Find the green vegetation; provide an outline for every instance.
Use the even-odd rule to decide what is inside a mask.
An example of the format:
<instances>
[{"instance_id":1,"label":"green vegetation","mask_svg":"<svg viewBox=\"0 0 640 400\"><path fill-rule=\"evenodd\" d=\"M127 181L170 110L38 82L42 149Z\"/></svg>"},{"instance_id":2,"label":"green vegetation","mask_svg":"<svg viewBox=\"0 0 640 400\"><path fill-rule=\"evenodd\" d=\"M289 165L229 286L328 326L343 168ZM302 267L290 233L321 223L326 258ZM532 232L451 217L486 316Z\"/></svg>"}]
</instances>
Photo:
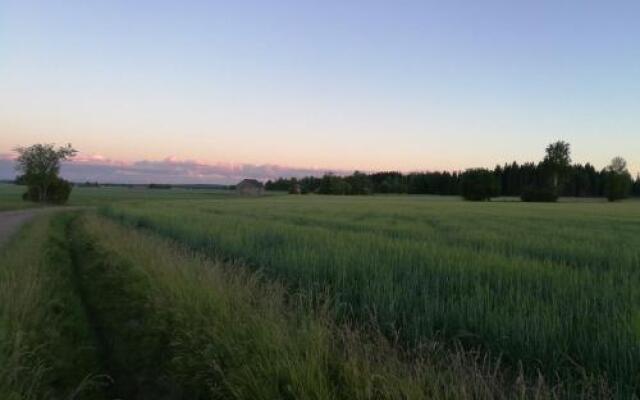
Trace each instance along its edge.
<instances>
[{"instance_id":1,"label":"green vegetation","mask_svg":"<svg viewBox=\"0 0 640 400\"><path fill-rule=\"evenodd\" d=\"M632 190L633 186L633 180L627 168L626 160L620 157L615 157L606 169L605 195L609 201L614 201L623 199L628 197Z\"/></svg>"},{"instance_id":2,"label":"green vegetation","mask_svg":"<svg viewBox=\"0 0 640 400\"><path fill-rule=\"evenodd\" d=\"M204 200L226 196L232 196L234 192L220 189L197 189L175 188L163 190L151 189L142 186L130 187L119 186L85 187L80 186L73 189L67 205L72 206L99 206L122 202L151 202L161 200ZM22 194L26 191L26 187L17 185L0 183L0 211L38 207L43 205L34 202L22 201Z\"/></svg>"},{"instance_id":3,"label":"green vegetation","mask_svg":"<svg viewBox=\"0 0 640 400\"><path fill-rule=\"evenodd\" d=\"M12 210L17 209L31 208L39 206L39 204L22 200L22 196L26 189L22 186L11 184L0 183L0 211Z\"/></svg>"},{"instance_id":4,"label":"green vegetation","mask_svg":"<svg viewBox=\"0 0 640 400\"><path fill-rule=\"evenodd\" d=\"M144 187L75 187L68 204L74 206L99 206L122 202L135 202L141 204L163 200L208 200L223 197L231 196L235 193L227 190L215 189L191 189L175 188L163 190L151 189Z\"/></svg>"},{"instance_id":5,"label":"green vegetation","mask_svg":"<svg viewBox=\"0 0 640 400\"><path fill-rule=\"evenodd\" d=\"M338 327L325 314L324 307L314 307L308 298L288 293L280 284L265 282L239 265L227 266L215 261L207 261L166 240L154 238L93 217L85 220L76 228L74 236L86 301L107 344L106 352L110 373L115 379L116 395L126 398L157 398L162 397L191 399L210 398L235 399L420 399L430 396L437 398L507 398L550 395L551 391L541 383L527 387L520 380L512 386L505 384L493 365L471 353L445 352L435 343L417 359L396 350L373 329L364 335L348 327Z\"/></svg>"},{"instance_id":6,"label":"green vegetation","mask_svg":"<svg viewBox=\"0 0 640 400\"><path fill-rule=\"evenodd\" d=\"M476 200L495 196L512 197L519 197L528 202L556 202L560 196L569 197L612 197L608 194L614 192L625 197L629 195L640 196L640 175L633 183L630 175L622 182L630 185L620 185L618 181L612 184L612 175L617 181L619 177L610 173L610 167L598 172L592 164L571 164L571 156L570 145L563 141L558 141L546 146L544 159L537 163L527 162L520 164L514 162L496 166L492 172L498 182L496 186L487 179L477 188L486 187L481 191L492 193L490 197L483 194L470 196L469 179L465 185L463 174L472 174L475 182L472 186L477 186L480 181L477 171L485 169L469 169L464 173L457 171L450 172L444 171L414 172L406 174L396 171L387 171L365 174L357 171L350 176L339 176L327 174L321 178L312 176L301 178L280 178L274 181L266 181L265 188L269 191L347 195L357 195L379 193L450 195L460 195L469 200ZM633 191L630 183L634 184Z\"/></svg>"},{"instance_id":7,"label":"green vegetation","mask_svg":"<svg viewBox=\"0 0 640 400\"><path fill-rule=\"evenodd\" d=\"M97 385L102 379L95 374L99 371L97 359L93 351L94 344L84 310L76 295L70 257L64 238L67 216L62 216L53 220L43 217L28 226L9 243L0 250L0 374L0 398L9 400L64 399L68 398L91 399L100 398Z\"/></svg>"},{"instance_id":8,"label":"green vegetation","mask_svg":"<svg viewBox=\"0 0 640 400\"><path fill-rule=\"evenodd\" d=\"M212 255L242 260L272 279L282 280L289 288L312 296L330 294L335 300L336 320L355 320L367 325L372 315L386 337L397 337L409 350L421 341L442 338L459 340L466 348L480 348L502 358L505 365L517 366L520 362L531 376L538 370L550 379L557 375L566 383L605 376L620 391L638 387L640 352L638 344L639 268L638 203L570 203L553 204L430 202L423 198L335 198L317 196L304 198L279 197L251 200L195 202L158 202L151 205L122 205L108 208L105 214L140 227L149 228Z\"/></svg>"},{"instance_id":9,"label":"green vegetation","mask_svg":"<svg viewBox=\"0 0 640 400\"><path fill-rule=\"evenodd\" d=\"M130 229L92 215L72 217L67 214L44 219L28 226L1 254L6 262L0 272L0 398L7 399L90 399L115 398L138 399L412 399L435 398L472 399L552 398L565 393L566 388L548 386L540 380L528 384L522 375L506 375L483 354L447 348L434 341L413 352L404 351L385 339L373 325L363 331L349 324L336 324L326 302L293 292L276 282L269 282L238 264L226 264L200 256L171 241ZM601 397L607 394L600 387L581 387L584 397Z\"/></svg>"},{"instance_id":10,"label":"green vegetation","mask_svg":"<svg viewBox=\"0 0 640 400\"><path fill-rule=\"evenodd\" d=\"M640 373L639 205L638 201L541 204L502 201L471 203L443 197L409 196L271 196L247 199L216 191L175 189L77 188L70 203L101 206L101 217L90 210L46 216L32 222L0 250L0 399L118 398L227 399L317 398L354 399L624 398L638 394Z\"/></svg>"},{"instance_id":11,"label":"green vegetation","mask_svg":"<svg viewBox=\"0 0 640 400\"><path fill-rule=\"evenodd\" d=\"M493 172L486 169L479 168L466 170L462 176L461 191L464 199L474 201L481 201L488 200L499 195L500 191L499 182L497 178Z\"/></svg>"},{"instance_id":12,"label":"green vegetation","mask_svg":"<svg viewBox=\"0 0 640 400\"><path fill-rule=\"evenodd\" d=\"M19 147L15 150L18 154L16 161L17 170L23 174L15 179L26 184L28 189L23 196L24 200L36 202L45 202L57 204L64 204L68 199L72 189L71 183L59 177L60 162L73 158L77 152L70 144L57 148L52 144L36 144L28 147Z\"/></svg>"}]
</instances>

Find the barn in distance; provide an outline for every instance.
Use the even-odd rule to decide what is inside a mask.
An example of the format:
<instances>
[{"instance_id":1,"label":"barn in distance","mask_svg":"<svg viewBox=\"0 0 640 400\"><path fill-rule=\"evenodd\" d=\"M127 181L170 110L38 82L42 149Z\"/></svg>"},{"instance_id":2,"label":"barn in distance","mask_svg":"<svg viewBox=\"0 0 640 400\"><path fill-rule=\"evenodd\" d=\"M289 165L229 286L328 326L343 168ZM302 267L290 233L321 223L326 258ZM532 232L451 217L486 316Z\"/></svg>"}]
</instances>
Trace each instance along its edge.
<instances>
[{"instance_id":1,"label":"barn in distance","mask_svg":"<svg viewBox=\"0 0 640 400\"><path fill-rule=\"evenodd\" d=\"M236 193L240 195L247 196L258 196L264 194L264 187L263 183L258 181L254 179L245 179L236 185Z\"/></svg>"}]
</instances>

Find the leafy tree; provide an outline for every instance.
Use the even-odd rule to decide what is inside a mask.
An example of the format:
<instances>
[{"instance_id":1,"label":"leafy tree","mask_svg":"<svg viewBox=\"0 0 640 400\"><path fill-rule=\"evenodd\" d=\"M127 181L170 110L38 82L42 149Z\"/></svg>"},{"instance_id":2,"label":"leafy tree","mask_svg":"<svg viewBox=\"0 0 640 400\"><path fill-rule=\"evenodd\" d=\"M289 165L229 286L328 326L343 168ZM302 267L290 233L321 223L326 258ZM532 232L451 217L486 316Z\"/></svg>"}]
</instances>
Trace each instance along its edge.
<instances>
[{"instance_id":1,"label":"leafy tree","mask_svg":"<svg viewBox=\"0 0 640 400\"><path fill-rule=\"evenodd\" d=\"M275 181L268 180L265 184L265 190L272 191L288 191L292 184L295 178L288 179L282 178L280 178Z\"/></svg>"},{"instance_id":2,"label":"leafy tree","mask_svg":"<svg viewBox=\"0 0 640 400\"><path fill-rule=\"evenodd\" d=\"M633 195L636 196L640 196L640 172L637 176L633 186Z\"/></svg>"},{"instance_id":3,"label":"leafy tree","mask_svg":"<svg viewBox=\"0 0 640 400\"><path fill-rule=\"evenodd\" d=\"M605 179L604 191L606 196L609 201L614 201L627 198L632 189L633 181L631 176L628 170L626 161L621 157L615 157L611 162L611 164L606 168L604 173Z\"/></svg>"},{"instance_id":4,"label":"leafy tree","mask_svg":"<svg viewBox=\"0 0 640 400\"><path fill-rule=\"evenodd\" d=\"M63 179L56 177L51 183L48 189L46 201L55 204L62 204L66 203L72 190L72 186L71 183ZM39 202L39 189L34 186L29 186L27 190L23 195L23 200Z\"/></svg>"},{"instance_id":5,"label":"leafy tree","mask_svg":"<svg viewBox=\"0 0 640 400\"><path fill-rule=\"evenodd\" d=\"M552 185L557 191L562 183L562 179L566 176L571 164L570 149L569 143L562 141L558 141L547 146L545 157L541 166L550 172Z\"/></svg>"},{"instance_id":6,"label":"leafy tree","mask_svg":"<svg viewBox=\"0 0 640 400\"><path fill-rule=\"evenodd\" d=\"M18 154L16 170L22 173L21 179L27 184L28 188L26 199L34 201L43 202L49 201L62 202L66 201L71 190L71 185L58 176L61 162L72 158L77 152L70 144L57 148L52 144L37 144L27 147L19 147L15 149Z\"/></svg>"},{"instance_id":7,"label":"leafy tree","mask_svg":"<svg viewBox=\"0 0 640 400\"><path fill-rule=\"evenodd\" d=\"M489 200L493 197L499 195L500 191L499 182L495 174L491 171L481 168L477 168L475 169L469 169L464 172L462 176L462 195L467 200L478 201Z\"/></svg>"}]
</instances>

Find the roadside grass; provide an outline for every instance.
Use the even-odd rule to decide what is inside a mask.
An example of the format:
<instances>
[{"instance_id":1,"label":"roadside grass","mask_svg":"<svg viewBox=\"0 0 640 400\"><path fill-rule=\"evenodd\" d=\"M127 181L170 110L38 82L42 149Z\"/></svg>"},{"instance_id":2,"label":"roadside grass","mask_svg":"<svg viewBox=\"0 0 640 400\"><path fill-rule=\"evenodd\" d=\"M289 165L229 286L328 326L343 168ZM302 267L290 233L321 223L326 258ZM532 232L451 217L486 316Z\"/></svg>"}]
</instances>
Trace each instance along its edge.
<instances>
[{"instance_id":1,"label":"roadside grass","mask_svg":"<svg viewBox=\"0 0 640 400\"><path fill-rule=\"evenodd\" d=\"M99 384L103 378L98 376L99 366L93 350L92 336L81 304L75 294L71 265L65 239L66 216L43 216L35 219L25 227L8 243L0 249L0 398L10 400L61 399L101 399Z\"/></svg>"},{"instance_id":2,"label":"roadside grass","mask_svg":"<svg viewBox=\"0 0 640 400\"><path fill-rule=\"evenodd\" d=\"M218 258L240 261L272 279L282 281L289 290L311 296L328 294L335 300L336 320L368 325L372 316L387 339L397 339L408 350L425 341L442 339L460 342L468 349L481 348L500 357L509 368L521 366L529 378L539 373L570 386L605 379L620 393L635 393L640 387L640 351L636 321L640 298L640 209L637 202L552 204L439 202L413 198L329 198L321 196L304 198L239 199L235 201L161 202L143 206L123 204L104 209L106 215L134 226L147 228Z\"/></svg>"},{"instance_id":3,"label":"roadside grass","mask_svg":"<svg viewBox=\"0 0 640 400\"><path fill-rule=\"evenodd\" d=\"M437 342L424 342L420 349L405 351L383 336L373 324L365 327L344 322L337 325L330 310L332 302L289 291L286 287L238 264L228 264L205 258L175 242L129 228L100 217L88 215L72 225L72 239L84 298L92 312L94 323L106 340L108 364L122 396L127 398L242 399L484 399L566 398L570 392L577 398L606 398L611 395L601 380L580 386L550 386L541 378L529 380L516 370L506 371L489 356L459 348L452 349Z\"/></svg>"}]
</instances>

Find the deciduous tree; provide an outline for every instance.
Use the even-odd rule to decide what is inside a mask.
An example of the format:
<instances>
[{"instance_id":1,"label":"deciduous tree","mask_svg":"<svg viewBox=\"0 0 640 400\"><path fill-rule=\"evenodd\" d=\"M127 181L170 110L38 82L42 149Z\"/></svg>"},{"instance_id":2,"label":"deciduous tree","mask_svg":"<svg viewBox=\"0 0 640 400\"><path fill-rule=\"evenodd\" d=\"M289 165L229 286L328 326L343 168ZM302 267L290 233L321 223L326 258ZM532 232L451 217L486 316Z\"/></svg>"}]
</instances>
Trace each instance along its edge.
<instances>
[{"instance_id":1,"label":"deciduous tree","mask_svg":"<svg viewBox=\"0 0 640 400\"><path fill-rule=\"evenodd\" d=\"M631 176L628 170L626 161L621 157L615 157L611 162L611 163L605 170L605 184L604 189L606 197L610 201L614 201L627 198L632 189L633 181Z\"/></svg>"},{"instance_id":2,"label":"deciduous tree","mask_svg":"<svg viewBox=\"0 0 640 400\"><path fill-rule=\"evenodd\" d=\"M72 158L77 152L70 144L56 148L53 144L37 144L27 147L19 147L15 149L18 154L16 170L23 174L21 178L28 186L28 191L25 199L42 202L48 201L65 202L70 190L70 185L65 181L59 178L60 165L62 161ZM61 193L66 191L66 197Z\"/></svg>"}]
</instances>

